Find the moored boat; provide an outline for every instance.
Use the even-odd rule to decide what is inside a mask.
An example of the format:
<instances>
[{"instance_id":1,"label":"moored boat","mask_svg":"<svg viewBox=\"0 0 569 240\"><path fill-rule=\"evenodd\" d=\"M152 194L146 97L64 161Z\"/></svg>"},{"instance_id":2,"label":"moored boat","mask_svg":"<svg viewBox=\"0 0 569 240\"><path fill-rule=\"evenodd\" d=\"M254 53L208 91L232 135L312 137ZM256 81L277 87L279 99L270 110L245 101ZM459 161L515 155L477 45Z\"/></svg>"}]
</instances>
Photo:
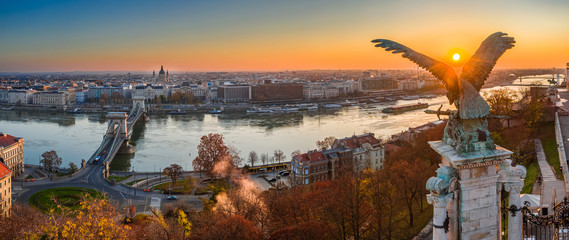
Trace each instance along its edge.
<instances>
[{"instance_id":1,"label":"moored boat","mask_svg":"<svg viewBox=\"0 0 569 240\"><path fill-rule=\"evenodd\" d=\"M410 104L397 106L393 107L389 107L382 109L382 112L385 113L399 113L414 110L418 109L427 108L429 104L420 102L416 104Z\"/></svg>"},{"instance_id":2,"label":"moored boat","mask_svg":"<svg viewBox=\"0 0 569 240\"><path fill-rule=\"evenodd\" d=\"M81 109L80 108L76 108L73 110L68 111L68 113L76 114L77 113L81 113Z\"/></svg>"},{"instance_id":3,"label":"moored boat","mask_svg":"<svg viewBox=\"0 0 569 240\"><path fill-rule=\"evenodd\" d=\"M337 109L342 107L342 105L338 104L327 104L323 105L324 108L329 109Z\"/></svg>"},{"instance_id":4,"label":"moored boat","mask_svg":"<svg viewBox=\"0 0 569 240\"><path fill-rule=\"evenodd\" d=\"M186 111L182 111L179 109L176 110L178 111L171 111L167 114L172 115L184 115L188 113Z\"/></svg>"}]
</instances>

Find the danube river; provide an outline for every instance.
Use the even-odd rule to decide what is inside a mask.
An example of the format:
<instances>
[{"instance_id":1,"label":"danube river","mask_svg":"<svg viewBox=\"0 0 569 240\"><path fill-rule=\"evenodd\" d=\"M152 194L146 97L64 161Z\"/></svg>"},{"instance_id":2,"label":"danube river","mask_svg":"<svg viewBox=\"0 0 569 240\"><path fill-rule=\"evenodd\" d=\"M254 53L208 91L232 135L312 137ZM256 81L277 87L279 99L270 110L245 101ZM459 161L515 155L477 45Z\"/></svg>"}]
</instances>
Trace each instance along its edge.
<instances>
[{"instance_id":1,"label":"danube river","mask_svg":"<svg viewBox=\"0 0 569 240\"><path fill-rule=\"evenodd\" d=\"M209 133L218 133L223 135L227 144L235 146L241 153L241 158L247 158L249 151L272 154L275 149L281 149L290 161L290 154L296 150L307 151L315 148L315 142L330 136L341 138L369 131L375 133L377 137L386 138L392 135L437 119L436 115L423 113L424 109L412 111L397 115L383 114L380 109L390 106L420 102L428 102L435 111L442 104L448 109L448 102L443 95L437 98L369 104L362 106L351 106L336 110L326 110L281 114L246 114L232 113L213 115L209 114L169 115L150 115L150 120L146 122L139 121L135 126L131 141L137 151L132 155L117 155L111 168L121 170L152 171L161 169L172 163L179 163L184 169L191 168L191 159L196 157L200 137ZM107 122L104 114L76 114L22 111L0 111L0 131L25 139L25 163L38 164L41 153L54 149L63 160L62 167L67 167L70 161L79 165L82 159L88 159L97 148L107 128Z\"/></svg>"},{"instance_id":2,"label":"danube river","mask_svg":"<svg viewBox=\"0 0 569 240\"><path fill-rule=\"evenodd\" d=\"M290 161L290 154L297 149L303 152L316 148L315 142L330 136L338 138L347 137L367 131L375 133L377 137L385 139L392 135L437 119L436 115L423 113L423 109L395 115L381 113L381 109L390 106L421 102L429 102L429 109L436 110L443 103L443 110L449 108L445 95L434 98L369 104L364 106L345 107L339 110L277 114L251 114L225 113L217 115L205 114L194 114L174 116L166 115L150 115L150 120L145 123L141 121L135 126L131 141L135 148L135 155L117 155L111 167L118 170L152 171L161 169L172 163L178 163L185 169L191 169L191 159L196 157L200 137L210 133L224 134L226 143L234 146L241 152L240 156L246 159L250 151L272 154L275 149L281 149ZM22 111L0 111L0 131L25 139L25 163L38 164L41 153L54 149L63 160L62 167L67 167L70 161L79 165L82 159L88 159L97 148L107 128L106 114L76 114Z\"/></svg>"}]
</instances>

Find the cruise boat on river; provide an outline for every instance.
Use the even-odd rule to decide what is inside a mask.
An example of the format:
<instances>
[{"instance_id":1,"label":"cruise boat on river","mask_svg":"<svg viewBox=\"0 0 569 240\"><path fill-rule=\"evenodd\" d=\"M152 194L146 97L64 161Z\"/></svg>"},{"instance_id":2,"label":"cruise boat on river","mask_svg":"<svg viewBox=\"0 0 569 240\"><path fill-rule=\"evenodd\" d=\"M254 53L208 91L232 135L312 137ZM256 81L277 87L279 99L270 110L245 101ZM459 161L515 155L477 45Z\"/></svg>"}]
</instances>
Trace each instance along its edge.
<instances>
[{"instance_id":1,"label":"cruise boat on river","mask_svg":"<svg viewBox=\"0 0 569 240\"><path fill-rule=\"evenodd\" d=\"M401 106L388 107L381 110L384 113L400 113L404 112L418 109L427 108L429 104L420 102L416 104L399 105Z\"/></svg>"}]
</instances>

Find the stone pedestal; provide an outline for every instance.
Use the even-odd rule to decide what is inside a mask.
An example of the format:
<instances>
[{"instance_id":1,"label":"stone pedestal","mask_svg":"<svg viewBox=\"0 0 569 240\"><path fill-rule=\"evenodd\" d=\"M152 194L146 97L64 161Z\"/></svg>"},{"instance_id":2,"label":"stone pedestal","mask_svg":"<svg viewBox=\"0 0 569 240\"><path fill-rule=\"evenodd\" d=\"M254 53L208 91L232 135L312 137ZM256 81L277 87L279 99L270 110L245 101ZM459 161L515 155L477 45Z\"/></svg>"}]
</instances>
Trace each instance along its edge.
<instances>
[{"instance_id":1,"label":"stone pedestal","mask_svg":"<svg viewBox=\"0 0 569 240\"><path fill-rule=\"evenodd\" d=\"M455 196L456 202L456 214L458 222L458 239L500 239L500 213L499 184L498 180L499 176L497 173L503 160L508 159L512 154L512 152L496 145L496 149L486 149L473 152L463 153L459 153L452 147L441 141L434 141L429 143L433 149L441 155L442 159L442 166L447 166L455 169L458 179L457 184L458 196Z\"/></svg>"}]
</instances>

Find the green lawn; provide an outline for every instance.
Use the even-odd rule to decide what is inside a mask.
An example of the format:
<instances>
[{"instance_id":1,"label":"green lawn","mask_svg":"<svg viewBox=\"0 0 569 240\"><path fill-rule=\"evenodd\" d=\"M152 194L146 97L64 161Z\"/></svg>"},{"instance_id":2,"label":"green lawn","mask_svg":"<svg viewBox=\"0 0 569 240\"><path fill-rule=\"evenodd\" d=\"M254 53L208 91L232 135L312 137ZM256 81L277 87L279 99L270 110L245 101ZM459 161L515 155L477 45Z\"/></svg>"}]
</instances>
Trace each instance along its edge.
<instances>
[{"instance_id":1,"label":"green lawn","mask_svg":"<svg viewBox=\"0 0 569 240\"><path fill-rule=\"evenodd\" d=\"M74 173L70 171L68 172L56 172L55 175L59 177L67 176L72 174Z\"/></svg>"},{"instance_id":2,"label":"green lawn","mask_svg":"<svg viewBox=\"0 0 569 240\"><path fill-rule=\"evenodd\" d=\"M181 180L177 180L175 185L171 186L172 188L173 193L182 193L187 194L191 192L195 189L196 185L196 179L192 178L193 177L188 177L188 178ZM154 186L153 188L154 190L158 190L166 192L170 190L169 189L171 182L166 182L168 183L164 183Z\"/></svg>"},{"instance_id":3,"label":"green lawn","mask_svg":"<svg viewBox=\"0 0 569 240\"><path fill-rule=\"evenodd\" d=\"M57 188L52 188L41 191L34 194L30 197L29 202L30 205L46 213L53 209L54 213L61 213L62 209L65 210L76 210L80 208L80 204L81 200L85 199L94 198L98 198L102 199L107 198L103 194L95 190L86 188L70 187L61 187Z\"/></svg>"},{"instance_id":4,"label":"green lawn","mask_svg":"<svg viewBox=\"0 0 569 240\"><path fill-rule=\"evenodd\" d=\"M527 171L526 176L524 180L524 185L521 193L531 194L533 189L533 186L539 173L540 173L540 169L536 159L535 159L527 166L525 166Z\"/></svg>"},{"instance_id":5,"label":"green lawn","mask_svg":"<svg viewBox=\"0 0 569 240\"><path fill-rule=\"evenodd\" d=\"M107 178L111 181L115 180L118 183L127 179L131 177L133 175L128 175L126 176L110 176Z\"/></svg>"},{"instance_id":6,"label":"green lawn","mask_svg":"<svg viewBox=\"0 0 569 240\"><path fill-rule=\"evenodd\" d=\"M560 168L560 162L555 134L555 127L554 123L548 123L539 127L538 132L538 136L541 141L547 161L553 168L557 177L562 180L564 179L563 174Z\"/></svg>"},{"instance_id":7,"label":"green lawn","mask_svg":"<svg viewBox=\"0 0 569 240\"><path fill-rule=\"evenodd\" d=\"M138 182L145 180L147 179L145 178L141 178L143 179L138 179L127 183L127 185L131 186Z\"/></svg>"}]
</instances>

